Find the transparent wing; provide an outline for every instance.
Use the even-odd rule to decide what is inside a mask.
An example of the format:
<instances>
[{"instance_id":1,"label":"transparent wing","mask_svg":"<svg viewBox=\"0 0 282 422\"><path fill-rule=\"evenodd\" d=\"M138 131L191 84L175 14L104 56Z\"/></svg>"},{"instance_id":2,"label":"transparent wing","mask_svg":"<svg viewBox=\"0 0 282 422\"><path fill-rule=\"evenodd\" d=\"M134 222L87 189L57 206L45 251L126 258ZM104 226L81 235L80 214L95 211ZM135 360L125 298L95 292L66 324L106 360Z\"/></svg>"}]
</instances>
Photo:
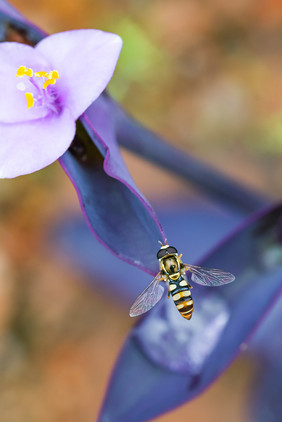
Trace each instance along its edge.
<instances>
[{"instance_id":1,"label":"transparent wing","mask_svg":"<svg viewBox=\"0 0 282 422\"><path fill-rule=\"evenodd\" d=\"M156 276L148 286L137 298L133 304L130 309L129 316L134 317L140 315L148 311L160 300L162 296L164 291L164 287L160 284L160 280L161 276L159 272Z\"/></svg>"},{"instance_id":2,"label":"transparent wing","mask_svg":"<svg viewBox=\"0 0 282 422\"><path fill-rule=\"evenodd\" d=\"M227 284L232 282L235 280L235 276L233 274L217 269L205 268L191 265L187 265L188 270L192 272L191 279L192 281L198 284L206 286L218 286Z\"/></svg>"}]
</instances>

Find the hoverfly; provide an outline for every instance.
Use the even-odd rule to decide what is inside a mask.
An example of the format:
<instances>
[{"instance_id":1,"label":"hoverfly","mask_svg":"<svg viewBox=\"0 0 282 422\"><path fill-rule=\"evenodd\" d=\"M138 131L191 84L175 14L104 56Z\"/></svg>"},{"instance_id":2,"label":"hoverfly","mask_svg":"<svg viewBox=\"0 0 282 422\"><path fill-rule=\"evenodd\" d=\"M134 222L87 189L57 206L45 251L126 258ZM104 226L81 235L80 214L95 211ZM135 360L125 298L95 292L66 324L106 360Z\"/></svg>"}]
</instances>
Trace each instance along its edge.
<instances>
[{"instance_id":1,"label":"hoverfly","mask_svg":"<svg viewBox=\"0 0 282 422\"><path fill-rule=\"evenodd\" d=\"M181 259L182 254L179 255L176 248L165 243L165 245L162 245L157 254L160 266L160 271L148 286L137 298L130 309L130 316L133 317L140 315L150 310L161 298L165 288L159 283L162 281L166 283L168 287L168 297L171 295L178 310L183 317L190 320L193 312L193 302L191 292L192 287L188 282L185 275L187 271L191 271L191 280L196 283L205 286L218 286L228 284L235 280L234 274L217 269L205 268L182 263Z\"/></svg>"}]
</instances>

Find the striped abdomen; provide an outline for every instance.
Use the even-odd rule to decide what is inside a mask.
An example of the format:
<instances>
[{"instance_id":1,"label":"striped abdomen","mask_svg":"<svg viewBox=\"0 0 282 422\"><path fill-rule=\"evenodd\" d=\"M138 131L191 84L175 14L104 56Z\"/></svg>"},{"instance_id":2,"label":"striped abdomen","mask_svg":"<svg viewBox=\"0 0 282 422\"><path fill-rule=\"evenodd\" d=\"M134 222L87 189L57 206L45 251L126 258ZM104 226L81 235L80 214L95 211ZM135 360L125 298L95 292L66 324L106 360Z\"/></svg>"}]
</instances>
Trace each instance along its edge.
<instances>
[{"instance_id":1,"label":"striped abdomen","mask_svg":"<svg viewBox=\"0 0 282 422\"><path fill-rule=\"evenodd\" d=\"M188 320L191 319L193 311L193 302L190 289L187 282L181 275L178 280L174 281L174 280L169 279L169 290L176 306L181 315Z\"/></svg>"}]
</instances>

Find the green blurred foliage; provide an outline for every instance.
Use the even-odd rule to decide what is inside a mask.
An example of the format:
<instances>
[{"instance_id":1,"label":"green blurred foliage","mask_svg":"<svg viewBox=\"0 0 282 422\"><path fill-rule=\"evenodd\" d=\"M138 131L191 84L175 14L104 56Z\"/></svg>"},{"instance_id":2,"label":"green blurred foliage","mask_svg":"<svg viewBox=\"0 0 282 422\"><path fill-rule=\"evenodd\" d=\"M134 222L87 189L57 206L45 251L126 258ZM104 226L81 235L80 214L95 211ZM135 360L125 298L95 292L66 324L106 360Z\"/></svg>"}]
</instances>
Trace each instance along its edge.
<instances>
[{"instance_id":1,"label":"green blurred foliage","mask_svg":"<svg viewBox=\"0 0 282 422\"><path fill-rule=\"evenodd\" d=\"M117 100L122 101L131 84L140 82L141 84L150 83L150 81L157 68L161 68L165 65L164 52L154 44L138 24L126 17L118 21L116 25L113 29L114 32L120 35L123 40L123 46L114 77L109 85L109 89Z\"/></svg>"}]
</instances>

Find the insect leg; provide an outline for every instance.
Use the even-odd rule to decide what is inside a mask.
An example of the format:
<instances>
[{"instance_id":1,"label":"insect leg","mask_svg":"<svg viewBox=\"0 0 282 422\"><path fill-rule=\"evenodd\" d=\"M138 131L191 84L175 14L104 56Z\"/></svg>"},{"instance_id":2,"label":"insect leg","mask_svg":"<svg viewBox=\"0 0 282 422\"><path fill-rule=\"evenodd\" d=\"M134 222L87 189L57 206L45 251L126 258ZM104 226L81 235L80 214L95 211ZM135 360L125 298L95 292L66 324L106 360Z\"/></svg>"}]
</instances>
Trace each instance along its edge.
<instances>
[{"instance_id":1,"label":"insect leg","mask_svg":"<svg viewBox=\"0 0 282 422\"><path fill-rule=\"evenodd\" d=\"M187 264L184 263L182 264L183 266L181 270L182 271L185 273L190 270L190 266ZM193 286L190 285L190 283L188 283L188 280L186 280L188 284L188 288L191 289L193 289Z\"/></svg>"}]
</instances>

